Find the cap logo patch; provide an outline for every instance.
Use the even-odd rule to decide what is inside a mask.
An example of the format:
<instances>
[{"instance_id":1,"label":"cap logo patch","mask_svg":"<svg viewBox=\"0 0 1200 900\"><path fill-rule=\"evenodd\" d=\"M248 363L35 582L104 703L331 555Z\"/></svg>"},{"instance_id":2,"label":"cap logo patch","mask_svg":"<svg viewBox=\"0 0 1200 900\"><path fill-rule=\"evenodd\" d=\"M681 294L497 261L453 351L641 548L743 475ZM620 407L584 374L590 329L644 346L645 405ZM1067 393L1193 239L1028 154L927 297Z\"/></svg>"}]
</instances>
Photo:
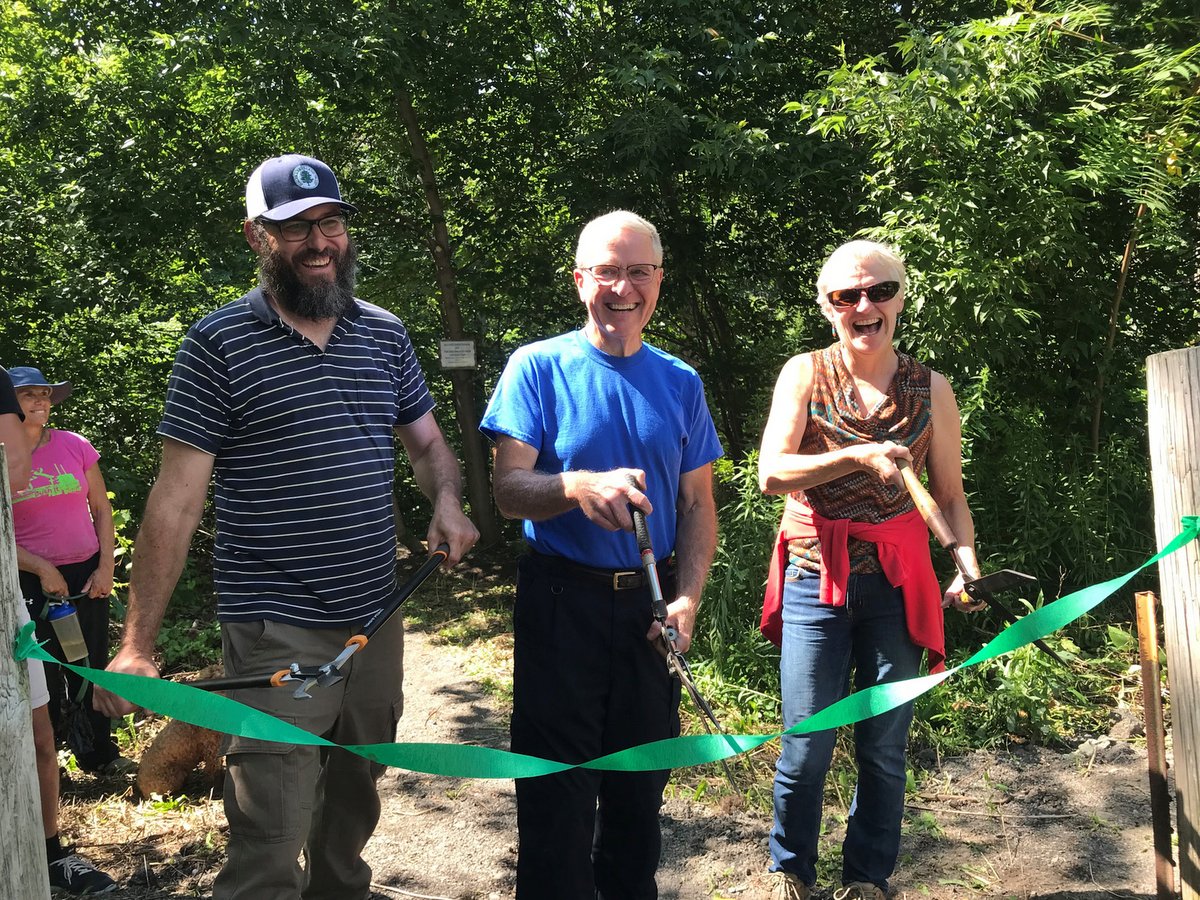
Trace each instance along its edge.
<instances>
[{"instance_id":1,"label":"cap logo patch","mask_svg":"<svg viewBox=\"0 0 1200 900\"><path fill-rule=\"evenodd\" d=\"M293 169L292 174L292 179L297 186L304 189L312 190L318 187L319 183L319 179L315 170L309 164L300 164Z\"/></svg>"}]
</instances>

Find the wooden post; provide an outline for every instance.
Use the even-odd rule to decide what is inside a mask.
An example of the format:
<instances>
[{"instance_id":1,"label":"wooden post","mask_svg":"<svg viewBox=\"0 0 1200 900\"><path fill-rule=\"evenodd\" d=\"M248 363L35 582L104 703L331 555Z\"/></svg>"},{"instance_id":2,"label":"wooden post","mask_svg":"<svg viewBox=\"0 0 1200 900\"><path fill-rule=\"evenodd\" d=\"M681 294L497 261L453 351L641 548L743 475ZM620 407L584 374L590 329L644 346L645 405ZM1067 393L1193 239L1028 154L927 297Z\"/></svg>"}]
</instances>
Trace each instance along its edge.
<instances>
[{"instance_id":1,"label":"wooden post","mask_svg":"<svg viewBox=\"0 0 1200 900\"><path fill-rule=\"evenodd\" d=\"M1200 899L1200 655L1195 649L1200 638L1200 546L1194 542L1159 563L1160 582L1171 695L1180 887L1183 900ZM1200 514L1200 346L1156 354L1147 358L1148 412L1149 438L1157 540L1160 549L1179 532L1181 516Z\"/></svg>"},{"instance_id":2,"label":"wooden post","mask_svg":"<svg viewBox=\"0 0 1200 900\"><path fill-rule=\"evenodd\" d=\"M8 489L8 469L4 449L0 443L0 641L3 645L0 649L0 823L4 823L4 852L0 854L0 898L34 898L50 896L40 808L40 798L33 744L29 687L26 663L13 660L11 649L17 630L17 604L22 602L19 590L11 500Z\"/></svg>"},{"instance_id":3,"label":"wooden post","mask_svg":"<svg viewBox=\"0 0 1200 900\"><path fill-rule=\"evenodd\" d=\"M1156 609L1157 598L1153 592L1135 592L1136 617L1142 678L1143 715L1147 748L1152 831L1155 851L1156 900L1172 900L1175 896L1175 872L1172 849L1172 833L1161 690L1158 629Z\"/></svg>"}]
</instances>

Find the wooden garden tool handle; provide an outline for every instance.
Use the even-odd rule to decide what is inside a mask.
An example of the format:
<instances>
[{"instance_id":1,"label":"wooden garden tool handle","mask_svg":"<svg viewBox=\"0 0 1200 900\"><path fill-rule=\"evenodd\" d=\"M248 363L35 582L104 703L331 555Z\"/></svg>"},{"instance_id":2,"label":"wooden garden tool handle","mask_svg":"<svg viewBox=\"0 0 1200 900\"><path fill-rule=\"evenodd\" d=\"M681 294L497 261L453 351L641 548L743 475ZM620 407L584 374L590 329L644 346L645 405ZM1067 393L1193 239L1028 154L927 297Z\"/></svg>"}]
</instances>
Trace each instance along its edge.
<instances>
[{"instance_id":1,"label":"wooden garden tool handle","mask_svg":"<svg viewBox=\"0 0 1200 900\"><path fill-rule=\"evenodd\" d=\"M977 579L979 575L977 567L973 561L966 558L953 531L950 527L938 505L920 481L907 459L899 458L893 461L900 472L915 506L941 546L950 552L957 569L968 582ZM963 593L963 602L971 604L976 603Z\"/></svg>"},{"instance_id":2,"label":"wooden garden tool handle","mask_svg":"<svg viewBox=\"0 0 1200 900\"><path fill-rule=\"evenodd\" d=\"M953 553L958 547L958 541L938 505L920 481L907 459L897 458L894 462L901 474L915 506L940 545Z\"/></svg>"}]
</instances>

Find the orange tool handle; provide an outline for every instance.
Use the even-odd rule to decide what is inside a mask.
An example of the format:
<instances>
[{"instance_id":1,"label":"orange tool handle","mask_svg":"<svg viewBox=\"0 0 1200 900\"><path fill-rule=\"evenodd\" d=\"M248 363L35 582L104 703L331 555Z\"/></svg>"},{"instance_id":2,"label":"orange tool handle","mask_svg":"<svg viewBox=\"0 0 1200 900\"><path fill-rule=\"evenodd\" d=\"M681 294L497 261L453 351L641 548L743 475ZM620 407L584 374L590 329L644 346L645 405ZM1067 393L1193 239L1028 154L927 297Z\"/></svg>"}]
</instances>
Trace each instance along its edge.
<instances>
[{"instance_id":1,"label":"orange tool handle","mask_svg":"<svg viewBox=\"0 0 1200 900\"><path fill-rule=\"evenodd\" d=\"M938 505L920 481L907 459L900 458L893 460L902 475L906 487L917 509L930 530L943 548L952 551L958 548L958 541Z\"/></svg>"}]
</instances>

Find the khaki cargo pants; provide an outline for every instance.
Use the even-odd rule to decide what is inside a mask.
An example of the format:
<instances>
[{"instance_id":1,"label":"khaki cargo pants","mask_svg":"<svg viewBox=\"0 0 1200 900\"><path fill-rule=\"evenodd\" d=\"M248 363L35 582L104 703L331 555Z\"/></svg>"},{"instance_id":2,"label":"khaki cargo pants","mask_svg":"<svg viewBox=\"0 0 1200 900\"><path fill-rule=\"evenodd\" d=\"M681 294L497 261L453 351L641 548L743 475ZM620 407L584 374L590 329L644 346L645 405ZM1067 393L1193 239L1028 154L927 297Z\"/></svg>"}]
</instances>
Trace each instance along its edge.
<instances>
[{"instance_id":1,"label":"khaki cargo pants","mask_svg":"<svg viewBox=\"0 0 1200 900\"><path fill-rule=\"evenodd\" d=\"M228 774L223 794L230 831L227 861L214 883L212 900L366 900L372 871L360 855L378 822L381 807L375 784L385 767L340 749L272 743L226 734L221 748L227 755ZM343 667L344 680L331 687L314 686L309 700L293 699L294 685L230 691L232 698L343 745L393 742L402 708L403 618L397 614ZM320 665L338 655L355 628L309 629L271 621L223 624L224 665L228 676L274 672L298 660L303 666Z\"/></svg>"}]
</instances>

